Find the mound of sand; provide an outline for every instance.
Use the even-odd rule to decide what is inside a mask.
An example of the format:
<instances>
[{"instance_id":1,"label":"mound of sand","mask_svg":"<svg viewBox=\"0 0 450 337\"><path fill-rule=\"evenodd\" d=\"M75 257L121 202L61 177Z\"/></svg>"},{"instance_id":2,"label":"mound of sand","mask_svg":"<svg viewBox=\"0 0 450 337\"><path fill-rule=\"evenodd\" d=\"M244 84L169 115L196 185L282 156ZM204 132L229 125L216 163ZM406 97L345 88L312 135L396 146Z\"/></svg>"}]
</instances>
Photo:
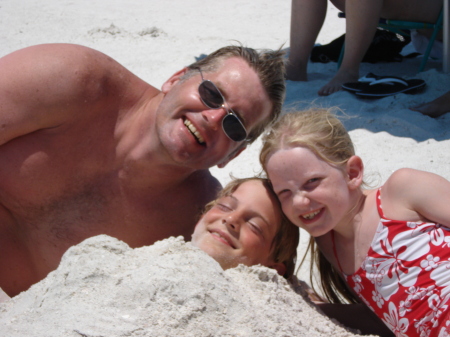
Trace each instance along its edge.
<instances>
[{"instance_id":1,"label":"mound of sand","mask_svg":"<svg viewBox=\"0 0 450 337\"><path fill-rule=\"evenodd\" d=\"M87 240L67 251L58 269L49 274L47 278L0 306L0 323L2 335L11 337L18 336L90 336L243 336L355 336L314 310L282 277L272 270L261 266L249 267L240 266L224 272L216 261L181 238L170 238L142 248L132 249L123 242L108 236L102 235Z\"/></svg>"}]
</instances>

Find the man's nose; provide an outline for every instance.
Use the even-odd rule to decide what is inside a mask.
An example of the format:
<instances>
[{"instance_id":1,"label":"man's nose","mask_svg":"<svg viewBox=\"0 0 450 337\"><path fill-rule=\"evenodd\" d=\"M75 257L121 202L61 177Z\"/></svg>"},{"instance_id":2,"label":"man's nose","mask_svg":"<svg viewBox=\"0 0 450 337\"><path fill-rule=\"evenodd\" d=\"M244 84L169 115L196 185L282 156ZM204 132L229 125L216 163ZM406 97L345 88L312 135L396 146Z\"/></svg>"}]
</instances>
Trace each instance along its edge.
<instances>
[{"instance_id":1,"label":"man's nose","mask_svg":"<svg viewBox=\"0 0 450 337\"><path fill-rule=\"evenodd\" d=\"M222 121L223 119L228 113L227 109L223 106L217 109L208 109L203 111L202 114L208 123L209 126L215 131L220 130L222 125Z\"/></svg>"}]
</instances>

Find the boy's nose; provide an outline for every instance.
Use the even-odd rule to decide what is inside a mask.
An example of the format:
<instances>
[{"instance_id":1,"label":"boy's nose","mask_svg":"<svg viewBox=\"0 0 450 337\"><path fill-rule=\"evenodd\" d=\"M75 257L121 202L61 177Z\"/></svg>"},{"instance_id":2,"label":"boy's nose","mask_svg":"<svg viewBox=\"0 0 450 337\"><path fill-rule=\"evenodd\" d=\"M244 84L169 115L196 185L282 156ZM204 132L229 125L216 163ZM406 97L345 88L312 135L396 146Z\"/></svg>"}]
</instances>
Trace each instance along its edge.
<instances>
[{"instance_id":1,"label":"boy's nose","mask_svg":"<svg viewBox=\"0 0 450 337\"><path fill-rule=\"evenodd\" d=\"M233 231L238 232L240 228L240 223L238 217L237 218L234 214L230 214L228 215L222 219L222 223L224 223L227 227L229 230Z\"/></svg>"}]
</instances>

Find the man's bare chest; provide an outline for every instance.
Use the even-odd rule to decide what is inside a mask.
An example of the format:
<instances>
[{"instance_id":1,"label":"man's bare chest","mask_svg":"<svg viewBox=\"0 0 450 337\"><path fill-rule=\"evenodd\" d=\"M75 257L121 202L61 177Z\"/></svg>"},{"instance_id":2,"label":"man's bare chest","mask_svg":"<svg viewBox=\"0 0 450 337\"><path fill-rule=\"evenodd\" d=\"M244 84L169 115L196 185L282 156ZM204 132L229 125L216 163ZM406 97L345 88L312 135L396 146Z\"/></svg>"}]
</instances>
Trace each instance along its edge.
<instances>
[{"instance_id":1,"label":"man's bare chest","mask_svg":"<svg viewBox=\"0 0 450 337\"><path fill-rule=\"evenodd\" d=\"M198 216L203 206L196 196L196 191L177 186L167 189L160 189L150 184L144 184L138 189L130 188L127 183L120 179L119 170L107 170L103 168L99 170L86 169L83 165L78 166L74 163L74 168L64 174L48 163L39 163L39 175L17 176L12 174L7 177L9 184L0 184L1 204L13 214L15 220L25 229L41 232L45 236L55 238L58 242L67 241L71 246L91 236L101 234L107 234L118 238L133 246L147 245L170 236L184 235L188 239Z\"/></svg>"},{"instance_id":2,"label":"man's bare chest","mask_svg":"<svg viewBox=\"0 0 450 337\"><path fill-rule=\"evenodd\" d=\"M33 134L14 140L0 147L0 204L12 214L16 225L40 231L43 235L74 244L88 237L99 234L107 234L118 238L133 246L146 245L169 236L182 235L188 238L205 201L198 190L203 180L188 183L180 182L174 185L174 179L164 182L155 178L153 182L144 179L140 182L131 184L121 177L125 165L116 156L116 144L110 130L100 128L96 131L80 128L52 133L52 131ZM153 173L140 170L136 173L143 177L151 177Z\"/></svg>"},{"instance_id":3,"label":"man's bare chest","mask_svg":"<svg viewBox=\"0 0 450 337\"><path fill-rule=\"evenodd\" d=\"M133 247L152 244L156 241L172 236L183 235L188 240L202 206L195 202L195 198L179 191L170 191L158 192L150 186L146 187L147 192L140 191L136 192L130 191L115 178L110 175L103 176L99 175L92 179L79 179L77 185L68 185L61 189L61 194L34 198L33 195L14 195L4 204L13 215L15 224L37 237L45 237L45 241L51 241L58 245L70 246L76 244L89 237L101 234L109 235L124 241Z\"/></svg>"},{"instance_id":4,"label":"man's bare chest","mask_svg":"<svg viewBox=\"0 0 450 337\"><path fill-rule=\"evenodd\" d=\"M99 130L96 135L91 127L83 131L81 127L69 129L42 130L16 138L0 147L0 202L15 196L20 200L57 198L71 190L78 190L91 181L96 180L96 176L103 176L114 169L115 162L114 153L114 139L107 135L105 131Z\"/></svg>"}]
</instances>

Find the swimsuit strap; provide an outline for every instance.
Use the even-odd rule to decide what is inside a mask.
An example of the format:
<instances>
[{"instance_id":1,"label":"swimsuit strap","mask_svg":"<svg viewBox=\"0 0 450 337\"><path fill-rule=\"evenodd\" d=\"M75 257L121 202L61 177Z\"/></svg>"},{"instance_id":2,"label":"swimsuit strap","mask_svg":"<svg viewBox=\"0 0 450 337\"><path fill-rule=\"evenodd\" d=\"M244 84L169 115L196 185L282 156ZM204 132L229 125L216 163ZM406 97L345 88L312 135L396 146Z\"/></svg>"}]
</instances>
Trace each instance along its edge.
<instances>
[{"instance_id":1,"label":"swimsuit strap","mask_svg":"<svg viewBox=\"0 0 450 337\"><path fill-rule=\"evenodd\" d=\"M335 241L334 230L331 231L331 236L333 248L333 252L338 265L339 269L342 274L344 274L344 273L341 266L337 253Z\"/></svg>"},{"instance_id":2,"label":"swimsuit strap","mask_svg":"<svg viewBox=\"0 0 450 337\"><path fill-rule=\"evenodd\" d=\"M381 201L381 188L379 188L376 193L376 203L378 211L379 214L381 218L385 218L382 208Z\"/></svg>"}]
</instances>

